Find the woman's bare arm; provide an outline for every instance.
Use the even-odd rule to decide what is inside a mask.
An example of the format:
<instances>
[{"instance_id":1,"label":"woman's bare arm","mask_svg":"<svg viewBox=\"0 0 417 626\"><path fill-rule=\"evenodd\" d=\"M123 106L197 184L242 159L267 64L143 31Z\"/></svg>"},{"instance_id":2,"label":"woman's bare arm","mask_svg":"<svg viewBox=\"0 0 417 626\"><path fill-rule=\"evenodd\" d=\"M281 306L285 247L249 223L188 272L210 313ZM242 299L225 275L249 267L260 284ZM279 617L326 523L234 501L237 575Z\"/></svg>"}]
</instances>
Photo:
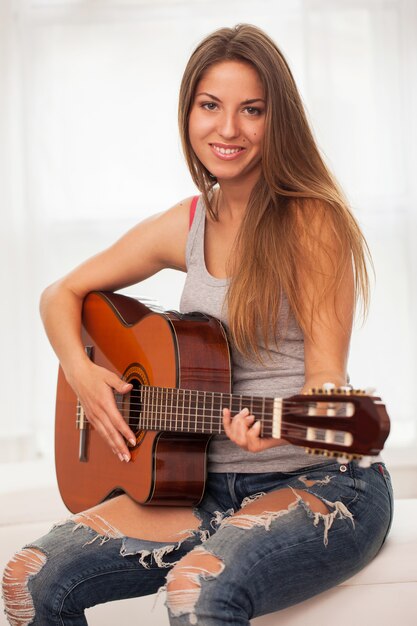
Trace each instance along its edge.
<instances>
[{"instance_id":1,"label":"woman's bare arm","mask_svg":"<svg viewBox=\"0 0 417 626\"><path fill-rule=\"evenodd\" d=\"M310 233L308 238L304 237L305 254L298 266L298 280L302 290L301 302L305 319L310 321L309 332L305 333L304 342L305 381L303 391L321 387L326 383L334 383L337 387L347 384L347 365L355 305L354 282L354 274L350 249L343 240L344 233L336 233L329 210L324 206L313 205L308 214L308 221ZM335 283L336 265L342 269L340 281Z\"/></svg>"},{"instance_id":2,"label":"woman's bare arm","mask_svg":"<svg viewBox=\"0 0 417 626\"><path fill-rule=\"evenodd\" d=\"M189 208L191 199L187 199L165 212L148 219L133 228L109 248L89 259L64 277L45 289L42 295L40 304L41 316L49 339L58 357L67 380L79 397L91 423L108 442L115 453L126 460L130 457L124 438L131 439L133 434L117 410L114 398L113 389L123 394L131 387L119 379L117 375L92 363L86 355L81 340L81 312L83 300L88 293L95 290L117 290L145 279L166 267L185 271L185 250L188 231Z\"/></svg>"}]
</instances>

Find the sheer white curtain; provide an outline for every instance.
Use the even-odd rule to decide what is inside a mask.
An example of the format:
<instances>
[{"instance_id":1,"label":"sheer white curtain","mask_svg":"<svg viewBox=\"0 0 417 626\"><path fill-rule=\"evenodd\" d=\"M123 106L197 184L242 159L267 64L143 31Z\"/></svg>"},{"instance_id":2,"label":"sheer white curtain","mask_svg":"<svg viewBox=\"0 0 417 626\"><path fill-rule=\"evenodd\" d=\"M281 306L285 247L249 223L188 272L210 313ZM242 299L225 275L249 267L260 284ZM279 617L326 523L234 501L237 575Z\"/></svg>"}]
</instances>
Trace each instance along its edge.
<instances>
[{"instance_id":1,"label":"sheer white curtain","mask_svg":"<svg viewBox=\"0 0 417 626\"><path fill-rule=\"evenodd\" d=\"M387 453L412 458L417 442L417 415L413 407L413 382L416 376L416 257L413 240L417 232L416 146L417 74L417 11L413 0L346 0L342 3L320 0L197 1L153 0L2 0L0 7L0 164L2 308L0 313L2 406L0 414L0 458L5 460L52 454L52 446L56 361L44 337L37 313L37 299L43 287L148 215L165 208L194 191L181 156L176 125L176 101L181 74L188 55L201 37L217 27L248 21L265 29L280 44L290 63L303 96L318 142L350 199L371 246L377 277L370 316L365 326L355 330L349 371L355 385L375 385L388 404L394 426ZM166 307L177 307L183 277L173 272L166 272L129 291L156 298Z\"/></svg>"}]
</instances>

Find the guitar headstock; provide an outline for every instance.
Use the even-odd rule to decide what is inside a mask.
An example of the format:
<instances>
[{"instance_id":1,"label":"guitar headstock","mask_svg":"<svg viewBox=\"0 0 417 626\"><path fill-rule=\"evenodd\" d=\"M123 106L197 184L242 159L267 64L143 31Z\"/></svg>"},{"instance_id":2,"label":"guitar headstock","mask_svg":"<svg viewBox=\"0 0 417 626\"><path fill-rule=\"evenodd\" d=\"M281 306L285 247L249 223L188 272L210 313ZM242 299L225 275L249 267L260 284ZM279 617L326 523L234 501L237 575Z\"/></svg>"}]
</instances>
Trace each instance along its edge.
<instances>
[{"instance_id":1,"label":"guitar headstock","mask_svg":"<svg viewBox=\"0 0 417 626\"><path fill-rule=\"evenodd\" d=\"M390 421L385 406L379 397L371 395L366 390L352 389L348 387L335 388L325 387L318 389L312 389L308 393L296 395L281 401L279 410L274 406L274 420L280 420L280 436L294 445L303 446L312 452L351 459L377 455L382 449L390 431Z\"/></svg>"}]
</instances>

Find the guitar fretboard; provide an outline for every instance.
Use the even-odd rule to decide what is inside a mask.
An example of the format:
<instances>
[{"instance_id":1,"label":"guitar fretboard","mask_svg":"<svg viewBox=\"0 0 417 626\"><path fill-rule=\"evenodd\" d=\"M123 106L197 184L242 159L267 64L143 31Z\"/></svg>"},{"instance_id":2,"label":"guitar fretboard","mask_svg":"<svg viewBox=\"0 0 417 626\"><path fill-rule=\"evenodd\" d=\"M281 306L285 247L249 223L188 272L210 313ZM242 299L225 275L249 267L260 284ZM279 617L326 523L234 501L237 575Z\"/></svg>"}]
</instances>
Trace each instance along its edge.
<instances>
[{"instance_id":1,"label":"guitar fretboard","mask_svg":"<svg viewBox=\"0 0 417 626\"><path fill-rule=\"evenodd\" d=\"M269 398L184 389L144 386L139 390L133 390L125 396L119 394L115 397L122 414L129 412L129 423L133 422L137 429L171 431L208 434L219 434L223 432L222 415L222 408L230 408L234 415L246 407L261 423L261 435L265 437L272 437L272 421L274 400Z\"/></svg>"}]
</instances>

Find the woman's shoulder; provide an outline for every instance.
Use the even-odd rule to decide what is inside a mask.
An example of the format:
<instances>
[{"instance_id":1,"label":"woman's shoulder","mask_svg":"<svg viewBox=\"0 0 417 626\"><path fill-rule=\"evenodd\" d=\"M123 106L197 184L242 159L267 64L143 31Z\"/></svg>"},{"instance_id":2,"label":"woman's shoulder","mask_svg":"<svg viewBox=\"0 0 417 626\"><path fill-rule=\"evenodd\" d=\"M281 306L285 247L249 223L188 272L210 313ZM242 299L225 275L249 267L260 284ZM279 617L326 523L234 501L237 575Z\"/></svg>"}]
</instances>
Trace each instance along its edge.
<instances>
[{"instance_id":1,"label":"woman's shoulder","mask_svg":"<svg viewBox=\"0 0 417 626\"><path fill-rule=\"evenodd\" d=\"M138 240L144 237L149 241L149 253L153 255L163 266L170 267L185 267L185 251L190 225L190 218L195 196L189 196L179 201L166 210L152 216L137 226Z\"/></svg>"},{"instance_id":2,"label":"woman's shoulder","mask_svg":"<svg viewBox=\"0 0 417 626\"><path fill-rule=\"evenodd\" d=\"M189 196L179 201L167 209L152 215L143 221L137 224L136 229L140 232L143 230L149 231L153 237L163 238L165 244L165 238L173 240L178 237L183 238L188 233L190 216L193 204L194 196Z\"/></svg>"},{"instance_id":3,"label":"woman's shoulder","mask_svg":"<svg viewBox=\"0 0 417 626\"><path fill-rule=\"evenodd\" d=\"M179 201L166 210L154 216L155 219L169 225L173 225L175 223L180 226L188 226L191 213L195 211L196 201L199 196L189 196Z\"/></svg>"}]
</instances>

